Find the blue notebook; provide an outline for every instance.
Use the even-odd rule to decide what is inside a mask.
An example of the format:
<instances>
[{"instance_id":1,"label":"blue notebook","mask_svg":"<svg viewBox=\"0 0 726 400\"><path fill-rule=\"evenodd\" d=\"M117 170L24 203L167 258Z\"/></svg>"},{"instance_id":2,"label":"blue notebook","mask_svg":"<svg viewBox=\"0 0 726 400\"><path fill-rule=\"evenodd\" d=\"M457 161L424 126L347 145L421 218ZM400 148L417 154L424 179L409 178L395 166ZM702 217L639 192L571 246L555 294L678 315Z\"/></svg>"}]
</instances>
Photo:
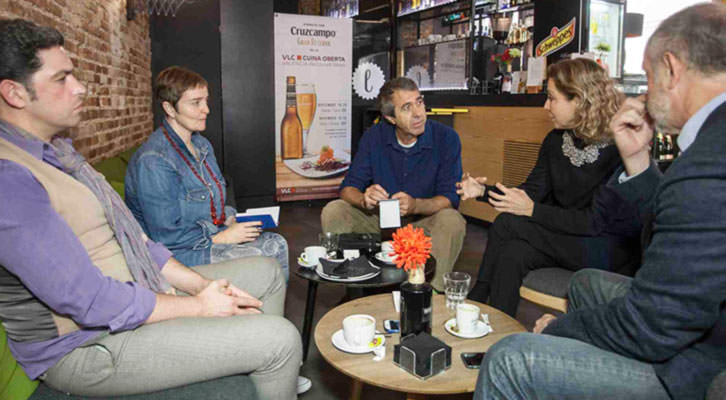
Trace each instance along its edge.
<instances>
[{"instance_id":1,"label":"blue notebook","mask_svg":"<svg viewBox=\"0 0 726 400\"><path fill-rule=\"evenodd\" d=\"M261 229L277 228L278 225L279 217L279 205L274 207L254 208L247 209L244 213L236 213L236 221L238 222L262 221Z\"/></svg>"}]
</instances>

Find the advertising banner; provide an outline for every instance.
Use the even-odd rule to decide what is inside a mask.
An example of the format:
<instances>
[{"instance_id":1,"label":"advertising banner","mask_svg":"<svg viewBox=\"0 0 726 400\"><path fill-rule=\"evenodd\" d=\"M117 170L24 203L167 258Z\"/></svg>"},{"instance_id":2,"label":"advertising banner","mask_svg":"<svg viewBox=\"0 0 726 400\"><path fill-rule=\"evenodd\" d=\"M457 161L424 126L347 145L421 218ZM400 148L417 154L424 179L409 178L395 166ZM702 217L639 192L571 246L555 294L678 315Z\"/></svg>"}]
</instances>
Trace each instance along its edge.
<instances>
[{"instance_id":1,"label":"advertising banner","mask_svg":"<svg viewBox=\"0 0 726 400\"><path fill-rule=\"evenodd\" d=\"M276 201L284 201L329 198L338 197L338 187L351 162L351 119L352 31L352 20L306 15L276 13L274 25L275 33L275 61L276 169Z\"/></svg>"},{"instance_id":2,"label":"advertising banner","mask_svg":"<svg viewBox=\"0 0 726 400\"><path fill-rule=\"evenodd\" d=\"M536 20L533 37L536 48L535 57L547 57L546 65L550 65L564 58L569 58L570 54L579 52L584 46L583 42L582 29L583 20L581 16L581 7L587 7L587 0L536 0L535 5L535 12Z\"/></svg>"}]
</instances>

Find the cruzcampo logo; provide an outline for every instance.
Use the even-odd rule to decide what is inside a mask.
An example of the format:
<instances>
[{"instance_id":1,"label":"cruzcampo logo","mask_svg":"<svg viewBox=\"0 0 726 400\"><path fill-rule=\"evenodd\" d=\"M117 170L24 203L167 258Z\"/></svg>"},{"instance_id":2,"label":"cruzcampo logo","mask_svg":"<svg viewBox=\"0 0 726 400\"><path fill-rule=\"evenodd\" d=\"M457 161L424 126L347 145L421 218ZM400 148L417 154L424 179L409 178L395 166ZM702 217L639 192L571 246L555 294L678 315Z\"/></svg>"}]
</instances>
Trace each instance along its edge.
<instances>
[{"instance_id":1,"label":"cruzcampo logo","mask_svg":"<svg viewBox=\"0 0 726 400\"><path fill-rule=\"evenodd\" d=\"M538 44L537 44L535 52L537 57L543 57L553 53L559 50L568 44L574 39L575 31L576 18L573 18L568 24L561 28L553 27L550 35Z\"/></svg>"}]
</instances>

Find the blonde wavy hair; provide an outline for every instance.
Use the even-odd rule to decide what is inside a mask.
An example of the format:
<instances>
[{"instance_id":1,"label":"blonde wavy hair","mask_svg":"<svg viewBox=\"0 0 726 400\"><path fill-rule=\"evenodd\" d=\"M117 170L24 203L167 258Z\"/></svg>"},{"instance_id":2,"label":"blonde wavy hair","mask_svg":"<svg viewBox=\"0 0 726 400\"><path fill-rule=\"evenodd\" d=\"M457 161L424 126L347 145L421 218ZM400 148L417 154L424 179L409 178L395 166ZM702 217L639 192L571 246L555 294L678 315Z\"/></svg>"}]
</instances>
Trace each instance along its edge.
<instances>
[{"instance_id":1,"label":"blonde wavy hair","mask_svg":"<svg viewBox=\"0 0 726 400\"><path fill-rule=\"evenodd\" d=\"M617 111L624 98L623 94L616 89L606 70L592 60L581 58L564 60L549 66L547 70L547 75L554 83L557 89L561 92L570 100L575 100L576 104L574 123L574 134L588 143L598 143L612 140L612 132L608 126L611 118Z\"/></svg>"}]
</instances>

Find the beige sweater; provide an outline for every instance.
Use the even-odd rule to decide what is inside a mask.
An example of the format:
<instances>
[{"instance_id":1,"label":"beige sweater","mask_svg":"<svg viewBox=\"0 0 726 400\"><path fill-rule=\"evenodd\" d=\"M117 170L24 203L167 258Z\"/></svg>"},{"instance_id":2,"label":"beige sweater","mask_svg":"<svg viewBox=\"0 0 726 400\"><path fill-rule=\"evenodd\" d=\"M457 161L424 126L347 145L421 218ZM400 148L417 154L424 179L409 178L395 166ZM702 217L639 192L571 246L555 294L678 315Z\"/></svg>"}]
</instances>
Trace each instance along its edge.
<instances>
[{"instance_id":1,"label":"beige sweater","mask_svg":"<svg viewBox=\"0 0 726 400\"><path fill-rule=\"evenodd\" d=\"M6 140L0 138L0 159L6 159L27 167L48 193L51 205L66 222L81 242L95 266L99 268L103 274L122 282L133 281L121 249L107 220L101 204L89 189L69 175L34 157ZM37 326L48 326L49 321L41 321L52 317L52 323L56 328L55 336L60 336L79 329L75 322L64 316L58 315L44 305L17 280L17 287L11 288L13 293L23 293L14 301L17 305L0 303L0 307L4 308L3 313L6 317L4 321L9 333L12 331L13 318L7 318L8 315L17 315L20 320L39 319ZM51 332L38 332L37 340L49 340ZM38 237L38 241L41 246L44 238ZM27 304L32 302L40 303L42 307L37 304ZM34 315L27 315L30 309Z\"/></svg>"}]
</instances>

